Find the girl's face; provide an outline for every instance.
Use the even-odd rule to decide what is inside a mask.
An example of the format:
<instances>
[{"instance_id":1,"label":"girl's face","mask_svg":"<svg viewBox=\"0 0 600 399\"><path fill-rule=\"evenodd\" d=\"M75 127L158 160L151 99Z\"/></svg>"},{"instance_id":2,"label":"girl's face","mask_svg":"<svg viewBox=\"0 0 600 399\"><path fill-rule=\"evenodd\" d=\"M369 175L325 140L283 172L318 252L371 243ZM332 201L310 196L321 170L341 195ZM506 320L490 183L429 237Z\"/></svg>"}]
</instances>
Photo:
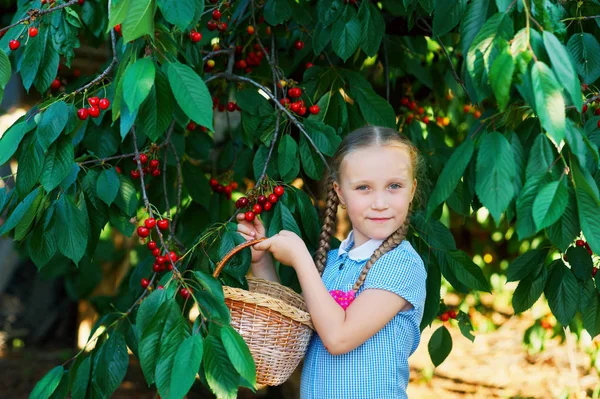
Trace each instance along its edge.
<instances>
[{"instance_id":1,"label":"girl's face","mask_svg":"<svg viewBox=\"0 0 600 399\"><path fill-rule=\"evenodd\" d=\"M345 156L340 166L339 177L340 182L334 182L334 188L340 199L342 205L346 205L348 214L354 230L355 248L372 239L384 240L395 232L403 223L407 215L409 206L413 199L417 183L413 175L412 164L410 154L406 146L398 145L364 147L354 151Z\"/></svg>"}]
</instances>

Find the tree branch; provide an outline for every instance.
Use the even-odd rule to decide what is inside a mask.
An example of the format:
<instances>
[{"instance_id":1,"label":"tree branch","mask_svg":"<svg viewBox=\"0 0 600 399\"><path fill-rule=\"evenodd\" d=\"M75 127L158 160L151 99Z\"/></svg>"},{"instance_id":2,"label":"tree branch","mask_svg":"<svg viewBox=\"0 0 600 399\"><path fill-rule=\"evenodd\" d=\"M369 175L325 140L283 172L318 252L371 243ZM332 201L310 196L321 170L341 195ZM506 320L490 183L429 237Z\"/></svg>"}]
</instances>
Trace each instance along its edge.
<instances>
[{"instance_id":1,"label":"tree branch","mask_svg":"<svg viewBox=\"0 0 600 399\"><path fill-rule=\"evenodd\" d=\"M586 105L600 99L600 95L596 95L587 99L582 103L585 105ZM575 109L575 106L573 105L569 106L566 106L565 109ZM580 112L581 112L581 110L577 110Z\"/></svg>"},{"instance_id":2,"label":"tree branch","mask_svg":"<svg viewBox=\"0 0 600 399\"><path fill-rule=\"evenodd\" d=\"M28 16L23 18L16 22L12 24L0 29L0 35L12 28L27 21L31 21L32 19L36 19L42 16L59 10L63 8L71 6L78 3L78 0L72 0L70 1L51 8L45 9L47 10L33 9L28 11Z\"/></svg>"},{"instance_id":3,"label":"tree branch","mask_svg":"<svg viewBox=\"0 0 600 399\"><path fill-rule=\"evenodd\" d=\"M259 178L256 183L257 187L264 178L265 177L269 162L277 140L279 131L280 122L280 118L281 114L277 111L276 122L273 137L263 170L260 177Z\"/></svg>"}]
</instances>

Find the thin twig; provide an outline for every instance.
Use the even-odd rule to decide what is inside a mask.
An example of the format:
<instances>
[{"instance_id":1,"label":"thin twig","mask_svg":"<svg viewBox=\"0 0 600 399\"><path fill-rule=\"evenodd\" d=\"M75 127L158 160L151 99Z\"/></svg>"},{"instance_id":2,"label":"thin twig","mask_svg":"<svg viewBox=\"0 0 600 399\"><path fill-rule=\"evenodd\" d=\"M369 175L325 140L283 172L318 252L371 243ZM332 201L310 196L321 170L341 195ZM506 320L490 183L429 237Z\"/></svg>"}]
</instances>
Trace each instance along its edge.
<instances>
[{"instance_id":1,"label":"thin twig","mask_svg":"<svg viewBox=\"0 0 600 399\"><path fill-rule=\"evenodd\" d=\"M0 35L6 31L18 25L30 20L35 19L47 14L54 12L63 8L71 6L78 3L78 0L71 0L71 1L59 5L45 10L35 9L29 10L28 13L29 15L12 24L0 29Z\"/></svg>"},{"instance_id":2,"label":"thin twig","mask_svg":"<svg viewBox=\"0 0 600 399\"><path fill-rule=\"evenodd\" d=\"M234 50L229 48L227 49L223 49L214 51L207 53L208 54L203 57L203 63L217 55L224 54L229 54Z\"/></svg>"},{"instance_id":3,"label":"thin twig","mask_svg":"<svg viewBox=\"0 0 600 399\"><path fill-rule=\"evenodd\" d=\"M280 119L280 115L282 115L278 112L277 112L275 128L273 136L268 155L267 156L263 170L260 177L259 178L256 183L256 186L259 186L261 182L264 178L265 177L269 162L277 140L279 131Z\"/></svg>"},{"instance_id":4,"label":"thin twig","mask_svg":"<svg viewBox=\"0 0 600 399\"><path fill-rule=\"evenodd\" d=\"M81 162L78 163L79 166L81 166L92 163L97 163L101 164L107 161L126 158L135 157L136 153L128 153L126 154L118 155L114 156L106 157L105 158L88 160ZM166 140L155 148L159 149L167 144Z\"/></svg>"},{"instance_id":5,"label":"thin twig","mask_svg":"<svg viewBox=\"0 0 600 399\"><path fill-rule=\"evenodd\" d=\"M223 78L227 80L240 81L249 83L262 90L274 103L276 107L280 108L294 125L298 128L318 154L325 166L328 172L330 172L330 168L325 158L312 139L308 134L301 123L294 117L286 107L282 105L272 93L266 87L251 79L246 77L236 75L231 73L224 72L213 75L204 81L208 83L213 80Z\"/></svg>"},{"instance_id":6,"label":"thin twig","mask_svg":"<svg viewBox=\"0 0 600 399\"><path fill-rule=\"evenodd\" d=\"M584 105L586 105L600 99L600 95L596 95L596 96L591 97L583 102ZM573 109L577 108L573 105L569 106L564 107L567 109ZM577 110L580 111L582 110Z\"/></svg>"}]
</instances>

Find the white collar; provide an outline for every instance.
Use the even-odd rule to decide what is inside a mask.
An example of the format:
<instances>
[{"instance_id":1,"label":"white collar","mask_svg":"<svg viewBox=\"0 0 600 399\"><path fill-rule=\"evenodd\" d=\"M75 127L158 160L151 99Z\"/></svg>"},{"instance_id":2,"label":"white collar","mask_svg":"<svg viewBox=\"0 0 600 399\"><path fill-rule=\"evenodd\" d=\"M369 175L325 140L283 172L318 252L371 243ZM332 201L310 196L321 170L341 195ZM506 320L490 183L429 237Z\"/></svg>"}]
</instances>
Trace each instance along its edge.
<instances>
[{"instance_id":1,"label":"white collar","mask_svg":"<svg viewBox=\"0 0 600 399\"><path fill-rule=\"evenodd\" d=\"M348 247L353 246L354 242L354 235L352 230L347 237L347 238L342 241L338 249L338 257L343 254L347 253L349 258L355 261L361 261L369 259L375 251L382 244L384 240L379 240L371 239L358 247L350 249L349 253L347 250Z\"/></svg>"}]
</instances>

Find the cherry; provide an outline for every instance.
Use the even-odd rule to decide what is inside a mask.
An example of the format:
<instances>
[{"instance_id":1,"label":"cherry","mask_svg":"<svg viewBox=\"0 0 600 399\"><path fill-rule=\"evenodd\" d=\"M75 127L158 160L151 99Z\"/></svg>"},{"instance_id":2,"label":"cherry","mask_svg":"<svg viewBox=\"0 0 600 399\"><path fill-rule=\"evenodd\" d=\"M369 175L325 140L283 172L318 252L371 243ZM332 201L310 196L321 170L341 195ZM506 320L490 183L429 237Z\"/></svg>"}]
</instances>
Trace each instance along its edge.
<instances>
[{"instance_id":1,"label":"cherry","mask_svg":"<svg viewBox=\"0 0 600 399\"><path fill-rule=\"evenodd\" d=\"M455 319L457 318L457 312L455 310L452 310L448 311L448 314L450 318Z\"/></svg>"},{"instance_id":2,"label":"cherry","mask_svg":"<svg viewBox=\"0 0 600 399\"><path fill-rule=\"evenodd\" d=\"M229 185L224 187L224 191L229 197L232 194L233 188Z\"/></svg>"},{"instance_id":3,"label":"cherry","mask_svg":"<svg viewBox=\"0 0 600 399\"><path fill-rule=\"evenodd\" d=\"M599 114L600 116L600 108L596 108L594 111L594 115L598 116Z\"/></svg>"},{"instance_id":4,"label":"cherry","mask_svg":"<svg viewBox=\"0 0 600 399\"><path fill-rule=\"evenodd\" d=\"M401 100L401 104L404 106L408 106L409 102L409 99L407 97L403 97Z\"/></svg>"},{"instance_id":5,"label":"cherry","mask_svg":"<svg viewBox=\"0 0 600 399\"><path fill-rule=\"evenodd\" d=\"M280 100L280 103L285 106L290 104L290 99L286 97L285 97Z\"/></svg>"},{"instance_id":6,"label":"cherry","mask_svg":"<svg viewBox=\"0 0 600 399\"><path fill-rule=\"evenodd\" d=\"M267 202L267 197L266 197L263 195L259 195L257 198L257 200L258 204L263 205Z\"/></svg>"},{"instance_id":7,"label":"cherry","mask_svg":"<svg viewBox=\"0 0 600 399\"><path fill-rule=\"evenodd\" d=\"M595 277L597 273L598 269L599 268L593 267L592 273L592 277Z\"/></svg>"},{"instance_id":8,"label":"cherry","mask_svg":"<svg viewBox=\"0 0 600 399\"><path fill-rule=\"evenodd\" d=\"M158 248L156 248L152 250L152 255L155 257L159 257L161 253L161 250Z\"/></svg>"},{"instance_id":9,"label":"cherry","mask_svg":"<svg viewBox=\"0 0 600 399\"><path fill-rule=\"evenodd\" d=\"M253 221L255 217L255 213L251 211L249 211L245 213L245 220L249 222L251 222Z\"/></svg>"},{"instance_id":10,"label":"cherry","mask_svg":"<svg viewBox=\"0 0 600 399\"><path fill-rule=\"evenodd\" d=\"M73 75L77 78L78 77L80 77L81 73L82 72L78 69L76 69L73 71Z\"/></svg>"},{"instance_id":11,"label":"cherry","mask_svg":"<svg viewBox=\"0 0 600 399\"><path fill-rule=\"evenodd\" d=\"M247 27L247 32L249 35L253 35L255 33L255 29L254 26L251 25Z\"/></svg>"},{"instance_id":12,"label":"cherry","mask_svg":"<svg viewBox=\"0 0 600 399\"><path fill-rule=\"evenodd\" d=\"M258 204L254 204L252 208L252 210L254 213L255 214L259 214L261 213L263 209L262 205Z\"/></svg>"},{"instance_id":13,"label":"cherry","mask_svg":"<svg viewBox=\"0 0 600 399\"><path fill-rule=\"evenodd\" d=\"M300 111L299 109L298 114L302 116L306 114L307 110L305 106L302 105L300 108Z\"/></svg>"},{"instance_id":14,"label":"cherry","mask_svg":"<svg viewBox=\"0 0 600 399\"><path fill-rule=\"evenodd\" d=\"M38 28L34 27L30 27L28 32L30 37L34 37L37 36L38 32Z\"/></svg>"},{"instance_id":15,"label":"cherry","mask_svg":"<svg viewBox=\"0 0 600 399\"><path fill-rule=\"evenodd\" d=\"M284 192L285 192L284 187L280 186L276 186L273 191L275 195L277 195L279 197L283 196Z\"/></svg>"},{"instance_id":16,"label":"cherry","mask_svg":"<svg viewBox=\"0 0 600 399\"><path fill-rule=\"evenodd\" d=\"M234 190L238 188L238 183L234 181L231 181L233 182L229 182L231 183L229 184L232 188Z\"/></svg>"},{"instance_id":17,"label":"cherry","mask_svg":"<svg viewBox=\"0 0 600 399\"><path fill-rule=\"evenodd\" d=\"M58 90L60 88L61 84L60 80L58 79L54 79L51 84L51 89L54 90Z\"/></svg>"},{"instance_id":18,"label":"cherry","mask_svg":"<svg viewBox=\"0 0 600 399\"><path fill-rule=\"evenodd\" d=\"M83 5L84 1L85 0L78 0L78 4L81 5Z\"/></svg>"},{"instance_id":19,"label":"cherry","mask_svg":"<svg viewBox=\"0 0 600 399\"><path fill-rule=\"evenodd\" d=\"M235 48L235 54L240 55L238 54L242 54L243 50L243 46L239 45L238 44Z\"/></svg>"},{"instance_id":20,"label":"cherry","mask_svg":"<svg viewBox=\"0 0 600 399\"><path fill-rule=\"evenodd\" d=\"M115 166L115 168L117 172L117 173L121 174L121 170L119 166Z\"/></svg>"},{"instance_id":21,"label":"cherry","mask_svg":"<svg viewBox=\"0 0 600 399\"><path fill-rule=\"evenodd\" d=\"M130 172L131 177L134 179L139 179L141 175L140 176L140 172L136 169Z\"/></svg>"},{"instance_id":22,"label":"cherry","mask_svg":"<svg viewBox=\"0 0 600 399\"><path fill-rule=\"evenodd\" d=\"M88 110L84 108L80 108L77 112L78 117L80 120L84 120L87 119L88 115L89 115Z\"/></svg>"},{"instance_id":23,"label":"cherry","mask_svg":"<svg viewBox=\"0 0 600 399\"><path fill-rule=\"evenodd\" d=\"M315 115L319 113L320 111L320 107L317 105L313 105L309 107L309 111L310 113Z\"/></svg>"},{"instance_id":24,"label":"cherry","mask_svg":"<svg viewBox=\"0 0 600 399\"><path fill-rule=\"evenodd\" d=\"M150 282L148 279L144 278L142 278L141 281L141 285L143 288L147 288L149 286Z\"/></svg>"},{"instance_id":25,"label":"cherry","mask_svg":"<svg viewBox=\"0 0 600 399\"><path fill-rule=\"evenodd\" d=\"M248 206L249 202L248 198L246 197L242 197L237 201L239 201L240 207L240 208L244 208L244 207Z\"/></svg>"},{"instance_id":26,"label":"cherry","mask_svg":"<svg viewBox=\"0 0 600 399\"><path fill-rule=\"evenodd\" d=\"M223 193L224 191L224 186L221 184L216 184L218 185L214 188L215 190L215 192L219 193Z\"/></svg>"},{"instance_id":27,"label":"cherry","mask_svg":"<svg viewBox=\"0 0 600 399\"><path fill-rule=\"evenodd\" d=\"M294 42L294 46L296 49L297 50L302 50L304 47L304 43L305 42L298 40Z\"/></svg>"},{"instance_id":28,"label":"cherry","mask_svg":"<svg viewBox=\"0 0 600 399\"><path fill-rule=\"evenodd\" d=\"M156 242L151 240L147 244L147 246L149 250L153 250L157 248L157 244Z\"/></svg>"},{"instance_id":29,"label":"cherry","mask_svg":"<svg viewBox=\"0 0 600 399\"><path fill-rule=\"evenodd\" d=\"M141 226L137 228L137 231L138 235L143 238L148 237L148 236L150 233L150 232L147 227Z\"/></svg>"},{"instance_id":30,"label":"cherry","mask_svg":"<svg viewBox=\"0 0 600 399\"><path fill-rule=\"evenodd\" d=\"M209 185L214 188L215 187L219 184L217 180L215 178L211 178L209 182Z\"/></svg>"},{"instance_id":31,"label":"cherry","mask_svg":"<svg viewBox=\"0 0 600 399\"><path fill-rule=\"evenodd\" d=\"M121 24L117 24L114 28L114 29L118 34L122 34L121 28Z\"/></svg>"},{"instance_id":32,"label":"cherry","mask_svg":"<svg viewBox=\"0 0 600 399\"><path fill-rule=\"evenodd\" d=\"M93 97L89 97L88 100L87 100L90 106L98 106L100 101L99 97L95 96Z\"/></svg>"},{"instance_id":33,"label":"cherry","mask_svg":"<svg viewBox=\"0 0 600 399\"><path fill-rule=\"evenodd\" d=\"M289 97L293 98L297 98L301 96L302 95L302 91L301 89L297 87L294 87L290 89L288 93Z\"/></svg>"},{"instance_id":34,"label":"cherry","mask_svg":"<svg viewBox=\"0 0 600 399\"><path fill-rule=\"evenodd\" d=\"M164 288L164 286L160 285L156 288L159 290L163 290Z\"/></svg>"},{"instance_id":35,"label":"cherry","mask_svg":"<svg viewBox=\"0 0 600 399\"><path fill-rule=\"evenodd\" d=\"M430 120L428 116L425 116L422 121L423 121L423 123L427 124L431 121Z\"/></svg>"},{"instance_id":36,"label":"cherry","mask_svg":"<svg viewBox=\"0 0 600 399\"><path fill-rule=\"evenodd\" d=\"M209 31L215 31L213 30L217 29L217 22L213 20L209 20L207 23L207 27Z\"/></svg>"},{"instance_id":37,"label":"cherry","mask_svg":"<svg viewBox=\"0 0 600 399\"><path fill-rule=\"evenodd\" d=\"M161 264L161 265L166 263L167 259L165 256L160 256L156 257L156 263Z\"/></svg>"},{"instance_id":38,"label":"cherry","mask_svg":"<svg viewBox=\"0 0 600 399\"><path fill-rule=\"evenodd\" d=\"M228 24L224 22L218 22L217 27L218 30L222 32L225 32L227 30Z\"/></svg>"},{"instance_id":39,"label":"cherry","mask_svg":"<svg viewBox=\"0 0 600 399\"><path fill-rule=\"evenodd\" d=\"M142 164L146 164L148 161L148 156L146 154L142 153L139 157L140 161Z\"/></svg>"},{"instance_id":40,"label":"cherry","mask_svg":"<svg viewBox=\"0 0 600 399\"><path fill-rule=\"evenodd\" d=\"M174 251L170 251L168 257L169 255L169 257L173 263L177 262L178 258L179 260L178 256Z\"/></svg>"},{"instance_id":41,"label":"cherry","mask_svg":"<svg viewBox=\"0 0 600 399\"><path fill-rule=\"evenodd\" d=\"M211 59L209 60L208 60L206 64L208 68L214 68L215 64L215 61Z\"/></svg>"},{"instance_id":42,"label":"cherry","mask_svg":"<svg viewBox=\"0 0 600 399\"><path fill-rule=\"evenodd\" d=\"M13 51L19 48L20 44L21 43L17 40L12 40L9 42L9 46L10 50L14 50Z\"/></svg>"},{"instance_id":43,"label":"cherry","mask_svg":"<svg viewBox=\"0 0 600 399\"><path fill-rule=\"evenodd\" d=\"M274 194L270 194L268 197L268 202L269 202L273 204L277 203L278 200L278 196Z\"/></svg>"},{"instance_id":44,"label":"cherry","mask_svg":"<svg viewBox=\"0 0 600 399\"><path fill-rule=\"evenodd\" d=\"M474 113L474 115L475 119L479 119L481 116L481 111L477 110Z\"/></svg>"},{"instance_id":45,"label":"cherry","mask_svg":"<svg viewBox=\"0 0 600 399\"><path fill-rule=\"evenodd\" d=\"M88 110L89 115L94 118L98 117L100 115L100 111L99 107L95 106L91 106Z\"/></svg>"},{"instance_id":46,"label":"cherry","mask_svg":"<svg viewBox=\"0 0 600 399\"><path fill-rule=\"evenodd\" d=\"M444 312L439 318L440 320L444 322L448 321L450 317L448 313L449 312Z\"/></svg>"},{"instance_id":47,"label":"cherry","mask_svg":"<svg viewBox=\"0 0 600 399\"><path fill-rule=\"evenodd\" d=\"M423 107L419 107L417 111L419 115L423 115L425 111Z\"/></svg>"},{"instance_id":48,"label":"cherry","mask_svg":"<svg viewBox=\"0 0 600 399\"><path fill-rule=\"evenodd\" d=\"M582 113L588 112L587 111L588 107L587 104L584 104L582 108Z\"/></svg>"},{"instance_id":49,"label":"cherry","mask_svg":"<svg viewBox=\"0 0 600 399\"><path fill-rule=\"evenodd\" d=\"M469 113L471 109L471 106L469 104L465 104L463 107L463 112L465 113Z\"/></svg>"},{"instance_id":50,"label":"cherry","mask_svg":"<svg viewBox=\"0 0 600 399\"><path fill-rule=\"evenodd\" d=\"M269 202L268 202L264 204L263 209L265 211L270 211L272 209L273 205L273 203Z\"/></svg>"},{"instance_id":51,"label":"cherry","mask_svg":"<svg viewBox=\"0 0 600 399\"><path fill-rule=\"evenodd\" d=\"M410 101L412 102L409 102L408 107L411 111L412 110L416 109L417 105L415 101Z\"/></svg>"},{"instance_id":52,"label":"cherry","mask_svg":"<svg viewBox=\"0 0 600 399\"><path fill-rule=\"evenodd\" d=\"M158 177L161 173L159 169L154 169L151 171L151 175L154 177Z\"/></svg>"},{"instance_id":53,"label":"cherry","mask_svg":"<svg viewBox=\"0 0 600 399\"><path fill-rule=\"evenodd\" d=\"M186 129L192 131L196 129L197 125L192 121L191 121L187 124L186 128L188 128Z\"/></svg>"},{"instance_id":54,"label":"cherry","mask_svg":"<svg viewBox=\"0 0 600 399\"><path fill-rule=\"evenodd\" d=\"M144 221L145 226L149 229L153 229L156 225L156 220L153 218L149 218Z\"/></svg>"},{"instance_id":55,"label":"cherry","mask_svg":"<svg viewBox=\"0 0 600 399\"><path fill-rule=\"evenodd\" d=\"M106 98L102 98L101 100L100 98L98 105L100 109L104 110L108 109L110 105L110 101Z\"/></svg>"},{"instance_id":56,"label":"cherry","mask_svg":"<svg viewBox=\"0 0 600 399\"><path fill-rule=\"evenodd\" d=\"M290 108L293 112L298 113L299 113L301 106L302 105L298 102L295 102L291 104Z\"/></svg>"},{"instance_id":57,"label":"cherry","mask_svg":"<svg viewBox=\"0 0 600 399\"><path fill-rule=\"evenodd\" d=\"M236 104L232 102L228 102L227 106L227 110L230 112L234 112L237 108Z\"/></svg>"},{"instance_id":58,"label":"cherry","mask_svg":"<svg viewBox=\"0 0 600 399\"><path fill-rule=\"evenodd\" d=\"M162 266L160 264L154 263L153 266L153 271L157 273L162 271Z\"/></svg>"},{"instance_id":59,"label":"cherry","mask_svg":"<svg viewBox=\"0 0 600 399\"><path fill-rule=\"evenodd\" d=\"M157 169L159 166L159 161L155 159L154 159L150 161L150 165L149 163L151 169Z\"/></svg>"},{"instance_id":60,"label":"cherry","mask_svg":"<svg viewBox=\"0 0 600 399\"><path fill-rule=\"evenodd\" d=\"M190 36L190 40L194 43L200 42L202 38L202 34L201 33L196 31L192 31L189 36Z\"/></svg>"},{"instance_id":61,"label":"cherry","mask_svg":"<svg viewBox=\"0 0 600 399\"><path fill-rule=\"evenodd\" d=\"M247 68L246 67L244 71L247 75L248 74L252 73L252 68L248 67Z\"/></svg>"},{"instance_id":62,"label":"cherry","mask_svg":"<svg viewBox=\"0 0 600 399\"><path fill-rule=\"evenodd\" d=\"M185 299L188 299L191 295L190 291L186 288L181 288L179 292L180 296Z\"/></svg>"},{"instance_id":63,"label":"cherry","mask_svg":"<svg viewBox=\"0 0 600 399\"><path fill-rule=\"evenodd\" d=\"M265 30L266 35L271 35L272 31L270 26L267 26Z\"/></svg>"},{"instance_id":64,"label":"cherry","mask_svg":"<svg viewBox=\"0 0 600 399\"><path fill-rule=\"evenodd\" d=\"M160 230L164 230L168 229L169 223L167 219L162 219L158 221L157 224Z\"/></svg>"},{"instance_id":65,"label":"cherry","mask_svg":"<svg viewBox=\"0 0 600 399\"><path fill-rule=\"evenodd\" d=\"M586 243L582 240L580 239L576 241L576 246L581 247L583 247L585 244Z\"/></svg>"},{"instance_id":66,"label":"cherry","mask_svg":"<svg viewBox=\"0 0 600 399\"><path fill-rule=\"evenodd\" d=\"M222 14L219 9L215 9L212 13L212 17L213 19L219 21L222 15Z\"/></svg>"},{"instance_id":67,"label":"cherry","mask_svg":"<svg viewBox=\"0 0 600 399\"><path fill-rule=\"evenodd\" d=\"M314 66L314 64L310 62L307 62L305 66L306 69L308 69Z\"/></svg>"},{"instance_id":68,"label":"cherry","mask_svg":"<svg viewBox=\"0 0 600 399\"><path fill-rule=\"evenodd\" d=\"M600 120L598 120L597 125L598 128L600 128Z\"/></svg>"}]
</instances>

